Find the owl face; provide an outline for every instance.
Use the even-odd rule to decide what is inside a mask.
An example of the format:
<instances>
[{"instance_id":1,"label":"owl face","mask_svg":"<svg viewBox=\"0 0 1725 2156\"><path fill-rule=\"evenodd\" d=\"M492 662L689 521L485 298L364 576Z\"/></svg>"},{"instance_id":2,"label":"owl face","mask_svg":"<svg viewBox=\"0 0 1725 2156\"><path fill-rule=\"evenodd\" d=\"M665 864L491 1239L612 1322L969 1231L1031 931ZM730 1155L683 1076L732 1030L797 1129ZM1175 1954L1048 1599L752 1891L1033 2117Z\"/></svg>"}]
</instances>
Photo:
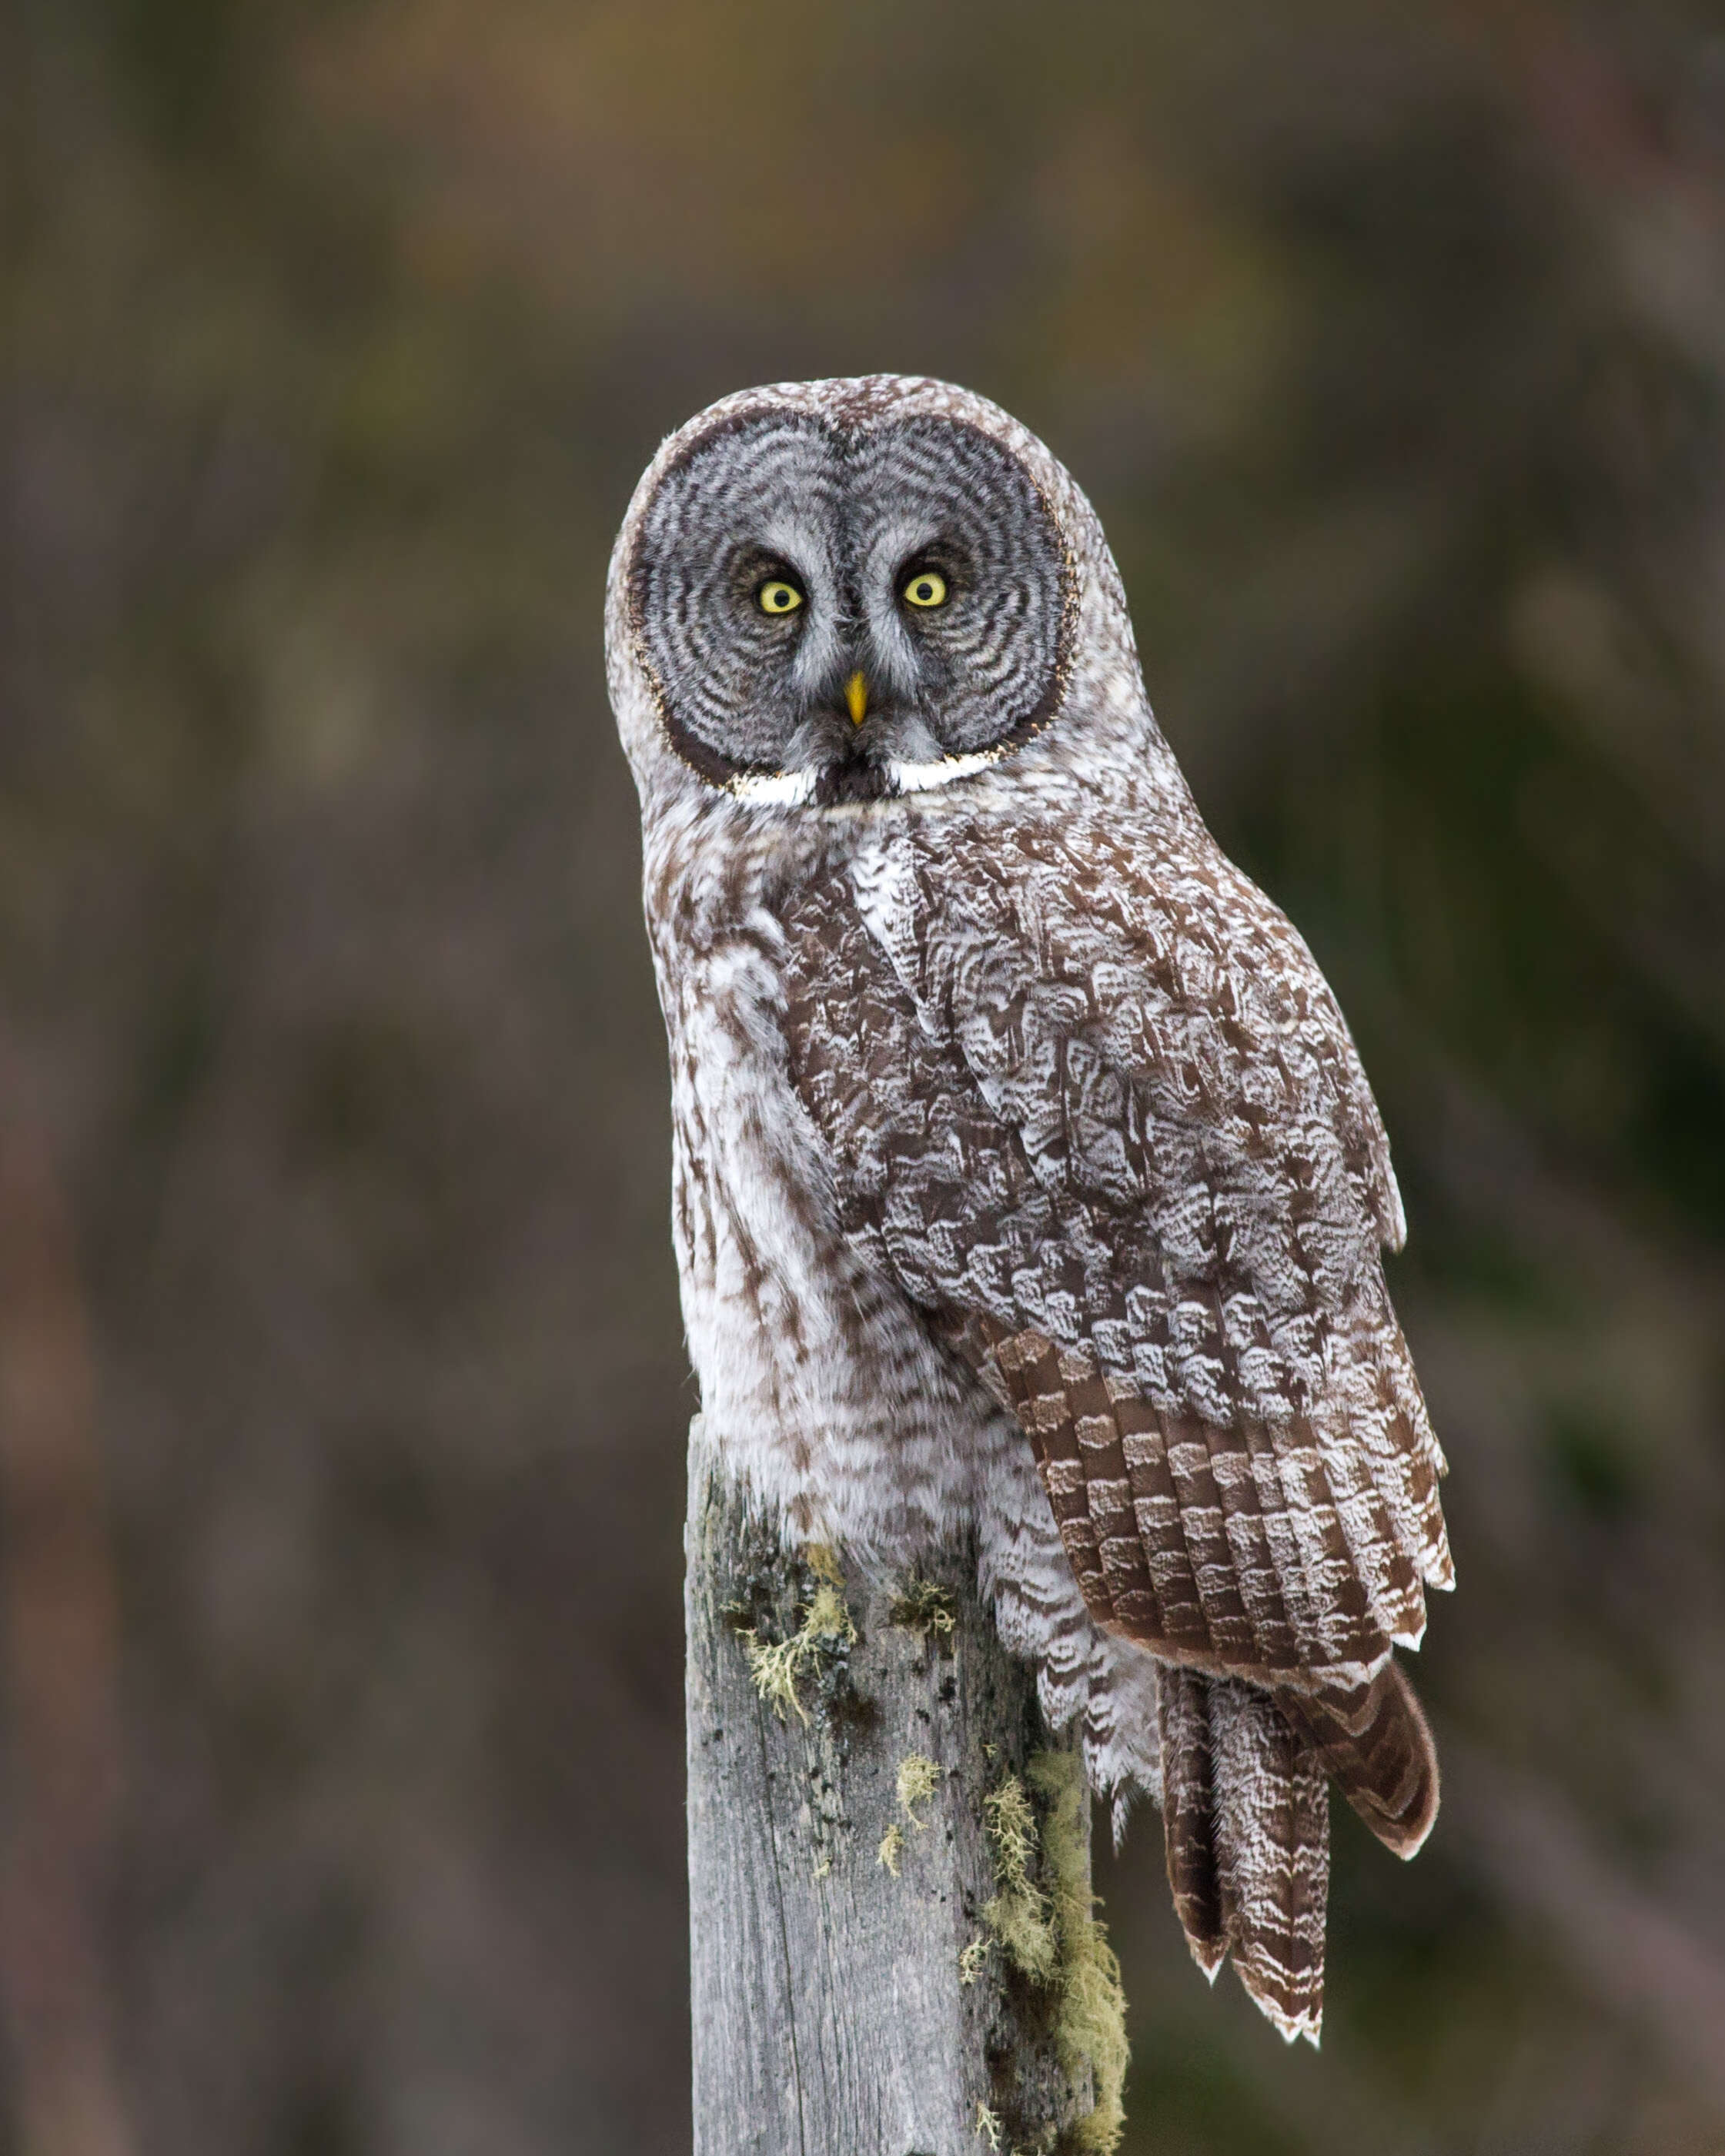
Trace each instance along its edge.
<instances>
[{"instance_id":1,"label":"owl face","mask_svg":"<svg viewBox=\"0 0 1725 2156\"><path fill-rule=\"evenodd\" d=\"M631 638L672 748L707 783L747 798L831 805L926 789L998 759L1032 737L1059 708L1070 660L1077 608L1072 551L1041 485L1009 444L965 418L926 410L816 409L766 403L730 410L689 437L660 475L635 535L625 585Z\"/></svg>"}]
</instances>

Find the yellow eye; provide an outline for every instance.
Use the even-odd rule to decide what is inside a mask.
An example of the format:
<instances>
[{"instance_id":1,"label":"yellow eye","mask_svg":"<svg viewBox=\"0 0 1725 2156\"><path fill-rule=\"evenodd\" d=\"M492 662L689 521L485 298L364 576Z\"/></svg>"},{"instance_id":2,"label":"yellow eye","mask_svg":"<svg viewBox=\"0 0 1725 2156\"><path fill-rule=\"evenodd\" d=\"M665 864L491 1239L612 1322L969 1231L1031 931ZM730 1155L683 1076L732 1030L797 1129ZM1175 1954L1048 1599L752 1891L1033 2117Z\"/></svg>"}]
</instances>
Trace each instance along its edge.
<instances>
[{"instance_id":1,"label":"yellow eye","mask_svg":"<svg viewBox=\"0 0 1725 2156\"><path fill-rule=\"evenodd\" d=\"M902 597L908 604L922 608L937 608L944 603L947 596L947 587L944 578L933 569L924 569L913 573L903 588Z\"/></svg>"},{"instance_id":2,"label":"yellow eye","mask_svg":"<svg viewBox=\"0 0 1725 2156\"><path fill-rule=\"evenodd\" d=\"M757 602L762 611L771 615L784 615L793 612L803 604L803 594L795 586L783 579L769 579L760 587L757 595Z\"/></svg>"}]
</instances>

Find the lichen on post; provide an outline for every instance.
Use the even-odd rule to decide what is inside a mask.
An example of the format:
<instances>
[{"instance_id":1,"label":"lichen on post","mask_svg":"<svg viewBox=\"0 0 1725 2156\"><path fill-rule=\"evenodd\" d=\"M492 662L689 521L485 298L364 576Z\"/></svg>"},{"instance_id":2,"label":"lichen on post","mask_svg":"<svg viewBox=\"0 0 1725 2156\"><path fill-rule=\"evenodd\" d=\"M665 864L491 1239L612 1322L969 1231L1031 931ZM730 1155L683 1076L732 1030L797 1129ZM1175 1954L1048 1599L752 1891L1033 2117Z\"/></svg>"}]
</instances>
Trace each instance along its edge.
<instances>
[{"instance_id":1,"label":"lichen on post","mask_svg":"<svg viewBox=\"0 0 1725 2156\"><path fill-rule=\"evenodd\" d=\"M1075 1756L1042 1727L1029 1673L1003 1650L976 1592L974 1553L957 1548L924 1563L916 1582L867 1573L842 1551L788 1549L721 1468L697 1422L691 1432L685 1592L696 2156L965 2156L978 2148L1034 2153L1109 2149L1117 2138L1124 2038L1117 2015L1096 2011L1097 1977L1118 1984L1091 1912L1087 1801ZM1048 1931L1046 1961L1030 1968L1004 1943L988 1912L1005 1890L996 1820L1006 1788L1017 1787L1023 1839L1014 1876Z\"/></svg>"}]
</instances>

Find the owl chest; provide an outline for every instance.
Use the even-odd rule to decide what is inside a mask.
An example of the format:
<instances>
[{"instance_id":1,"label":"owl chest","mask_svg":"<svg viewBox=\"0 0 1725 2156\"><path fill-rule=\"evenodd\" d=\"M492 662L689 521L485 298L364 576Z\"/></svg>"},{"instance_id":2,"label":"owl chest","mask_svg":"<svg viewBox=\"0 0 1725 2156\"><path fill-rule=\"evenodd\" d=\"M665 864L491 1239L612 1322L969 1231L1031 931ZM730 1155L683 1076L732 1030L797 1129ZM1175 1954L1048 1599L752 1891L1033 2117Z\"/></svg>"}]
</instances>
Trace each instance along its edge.
<instances>
[{"instance_id":1,"label":"owl chest","mask_svg":"<svg viewBox=\"0 0 1725 2156\"><path fill-rule=\"evenodd\" d=\"M768 982L732 963L690 978L666 1008L672 1047L675 1228L685 1327L708 1431L765 1500L811 1538L831 1537L892 1559L948 1537L972 1518L978 1433L992 1407L932 1339L922 1316L843 1221L832 1162L790 1084Z\"/></svg>"}]
</instances>

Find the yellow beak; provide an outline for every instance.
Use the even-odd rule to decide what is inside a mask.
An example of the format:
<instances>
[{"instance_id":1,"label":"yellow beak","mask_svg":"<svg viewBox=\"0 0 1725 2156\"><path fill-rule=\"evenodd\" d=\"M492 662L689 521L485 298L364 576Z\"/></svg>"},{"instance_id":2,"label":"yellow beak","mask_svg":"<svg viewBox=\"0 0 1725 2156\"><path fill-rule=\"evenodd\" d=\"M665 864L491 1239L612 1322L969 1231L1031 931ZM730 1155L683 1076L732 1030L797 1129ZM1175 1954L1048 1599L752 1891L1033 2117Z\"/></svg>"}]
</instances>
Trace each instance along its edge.
<instances>
[{"instance_id":1,"label":"yellow beak","mask_svg":"<svg viewBox=\"0 0 1725 2156\"><path fill-rule=\"evenodd\" d=\"M851 675L845 684L845 695L850 716L854 726L860 726L866 715L868 699L867 686L864 674L860 670Z\"/></svg>"}]
</instances>

